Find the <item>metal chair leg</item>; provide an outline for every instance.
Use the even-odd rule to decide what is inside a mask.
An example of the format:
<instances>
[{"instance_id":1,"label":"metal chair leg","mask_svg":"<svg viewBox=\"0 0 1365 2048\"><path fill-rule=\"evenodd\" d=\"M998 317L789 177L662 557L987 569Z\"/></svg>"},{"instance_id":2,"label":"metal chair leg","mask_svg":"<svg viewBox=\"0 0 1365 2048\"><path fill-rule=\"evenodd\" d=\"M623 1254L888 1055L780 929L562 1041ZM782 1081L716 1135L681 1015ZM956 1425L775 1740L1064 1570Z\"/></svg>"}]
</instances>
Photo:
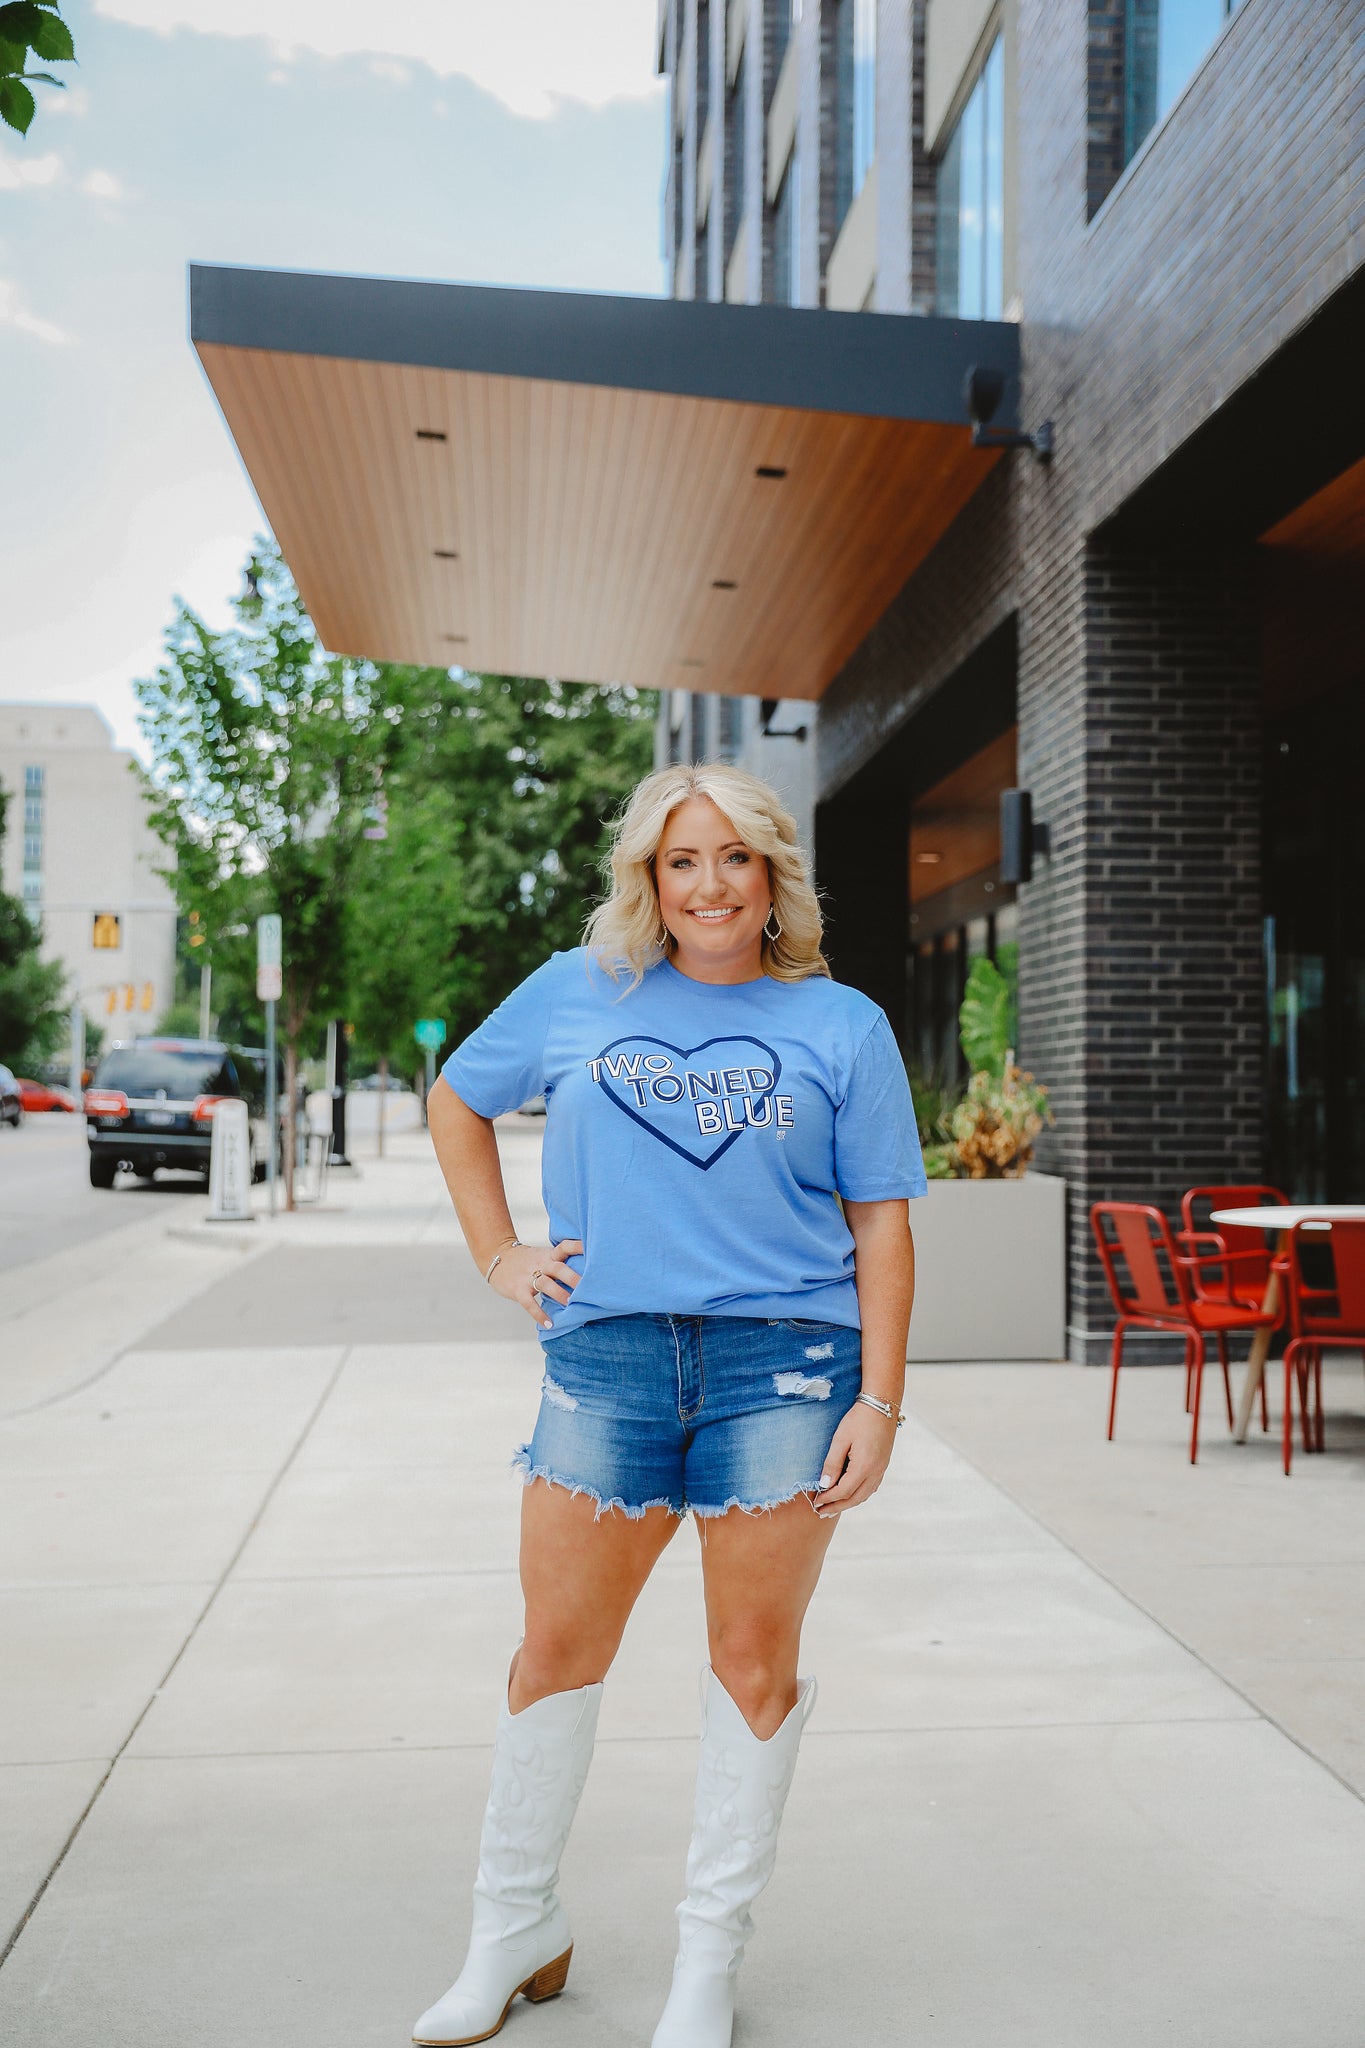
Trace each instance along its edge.
<instances>
[{"instance_id":1,"label":"metal chair leg","mask_svg":"<svg viewBox=\"0 0 1365 2048\"><path fill-rule=\"evenodd\" d=\"M1217 1342L1223 1381L1228 1422L1230 1430L1234 1425L1234 1409L1229 1367L1229 1363L1226 1333L1220 1330L1217 1334Z\"/></svg>"}]
</instances>

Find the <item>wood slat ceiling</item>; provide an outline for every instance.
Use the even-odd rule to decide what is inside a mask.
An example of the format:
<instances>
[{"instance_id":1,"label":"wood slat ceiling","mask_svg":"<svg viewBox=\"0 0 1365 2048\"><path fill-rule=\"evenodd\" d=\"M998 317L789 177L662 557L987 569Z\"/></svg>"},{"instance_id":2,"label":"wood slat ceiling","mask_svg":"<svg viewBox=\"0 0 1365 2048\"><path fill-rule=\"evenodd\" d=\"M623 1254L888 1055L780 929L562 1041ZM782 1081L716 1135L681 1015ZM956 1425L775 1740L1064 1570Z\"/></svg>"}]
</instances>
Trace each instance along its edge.
<instances>
[{"instance_id":1,"label":"wood slat ceiling","mask_svg":"<svg viewBox=\"0 0 1365 2048\"><path fill-rule=\"evenodd\" d=\"M256 491L324 642L332 651L385 660L794 699L818 697L999 458L971 447L966 425L813 411L793 407L200 341L199 353ZM780 481L757 477L759 466L786 470Z\"/></svg>"}]
</instances>

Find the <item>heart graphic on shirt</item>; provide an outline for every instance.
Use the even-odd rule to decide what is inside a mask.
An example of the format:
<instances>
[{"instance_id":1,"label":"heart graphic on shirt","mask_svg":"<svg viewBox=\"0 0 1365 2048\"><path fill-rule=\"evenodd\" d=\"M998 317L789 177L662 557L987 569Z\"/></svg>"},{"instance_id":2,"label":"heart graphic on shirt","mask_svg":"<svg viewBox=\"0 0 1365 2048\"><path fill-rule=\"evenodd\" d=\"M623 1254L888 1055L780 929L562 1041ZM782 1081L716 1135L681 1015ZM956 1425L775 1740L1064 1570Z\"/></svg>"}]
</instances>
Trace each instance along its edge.
<instances>
[{"instance_id":1,"label":"heart graphic on shirt","mask_svg":"<svg viewBox=\"0 0 1365 2048\"><path fill-rule=\"evenodd\" d=\"M772 1048L749 1034L725 1034L686 1049L650 1035L632 1034L608 1045L599 1055L598 1084L609 1102L657 1141L703 1171L709 1170L751 1126L746 1122L716 1134L713 1141L697 1131L696 1099L686 1081L690 1070L718 1078L736 1068L747 1082L755 1051L762 1056L761 1065L771 1078L765 1087L723 1091L718 1098L707 1088L703 1100L770 1102L782 1072L780 1059ZM658 1058L667 1055L669 1072L683 1081L683 1093L672 1103L662 1100L653 1085L668 1078L658 1070ZM702 1068L692 1070L691 1063L709 1054ZM631 1081L645 1101L631 1099ZM722 1047L734 1049L730 1057L715 1052ZM654 1070L644 1067L646 1058L655 1060ZM615 1074L606 1072L607 1062L615 1063Z\"/></svg>"}]
</instances>

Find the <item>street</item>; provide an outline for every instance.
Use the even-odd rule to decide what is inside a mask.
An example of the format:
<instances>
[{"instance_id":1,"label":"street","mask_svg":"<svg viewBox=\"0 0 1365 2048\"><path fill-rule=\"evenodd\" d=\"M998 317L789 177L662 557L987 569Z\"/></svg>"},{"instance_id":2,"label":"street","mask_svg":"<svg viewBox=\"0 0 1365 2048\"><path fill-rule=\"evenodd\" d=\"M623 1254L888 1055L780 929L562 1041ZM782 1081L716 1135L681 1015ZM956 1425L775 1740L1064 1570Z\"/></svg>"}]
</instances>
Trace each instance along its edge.
<instances>
[{"instance_id":1,"label":"street","mask_svg":"<svg viewBox=\"0 0 1365 2048\"><path fill-rule=\"evenodd\" d=\"M530 1431L541 1359L526 1318L483 1287L464 1252L424 1135L409 1130L309 1212L213 1231L195 1200L129 1197L129 1229L93 1242L57 1310L12 1290L0 1307L0 1599L1 1943L0 2042L22 2048L290 2042L292 2048L394 2048L459 1967L498 1690L519 1631L513 1448ZM1365 1991L1365 1761L1345 1732L1365 1573L1349 1458L1304 1459L1287 1485L1267 1441L1236 1448L1212 1430L1206 1464L1183 1463L1176 1375L1134 1372L1119 1443L1102 1442L1103 1375L1058 1367L918 1367L889 1481L840 1527L807 1630L805 1664L822 1686L741 1988L737 2048L822 2041L1140 2048L1162 2039L1209 2048L1357 2048ZM703 1630L695 1533L683 1526L646 1590L606 1689L597 1756L563 1874L577 1945L565 1996L545 2008L514 2007L504 2038L554 2048L644 2048L667 1986L691 1795ZM508 1117L499 1130L516 1228L538 1234L539 1120ZM1236 1662L1254 1622L1261 1677ZM38 1280L70 1255L17 1268Z\"/></svg>"}]
</instances>

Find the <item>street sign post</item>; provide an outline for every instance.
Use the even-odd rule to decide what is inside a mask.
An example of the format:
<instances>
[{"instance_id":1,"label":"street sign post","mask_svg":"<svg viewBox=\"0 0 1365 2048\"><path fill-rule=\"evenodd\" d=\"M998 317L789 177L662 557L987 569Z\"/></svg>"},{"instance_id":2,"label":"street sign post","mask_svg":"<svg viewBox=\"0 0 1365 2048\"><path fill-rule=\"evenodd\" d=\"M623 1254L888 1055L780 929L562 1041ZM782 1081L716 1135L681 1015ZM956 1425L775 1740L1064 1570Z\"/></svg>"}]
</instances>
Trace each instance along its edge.
<instances>
[{"instance_id":1,"label":"street sign post","mask_svg":"<svg viewBox=\"0 0 1365 2048\"><path fill-rule=\"evenodd\" d=\"M428 1096L435 1081L435 1060L437 1052L444 1046L446 1035L446 1024L444 1019L421 1019L416 1022L414 1033L417 1044L425 1052L426 1078L426 1092Z\"/></svg>"},{"instance_id":2,"label":"street sign post","mask_svg":"<svg viewBox=\"0 0 1365 2048\"><path fill-rule=\"evenodd\" d=\"M276 1004L282 992L282 918L277 914L267 914L258 919L257 997L265 1005L266 1095L268 1137L267 1174L271 1217L276 1214L279 1142L276 1059Z\"/></svg>"}]
</instances>

